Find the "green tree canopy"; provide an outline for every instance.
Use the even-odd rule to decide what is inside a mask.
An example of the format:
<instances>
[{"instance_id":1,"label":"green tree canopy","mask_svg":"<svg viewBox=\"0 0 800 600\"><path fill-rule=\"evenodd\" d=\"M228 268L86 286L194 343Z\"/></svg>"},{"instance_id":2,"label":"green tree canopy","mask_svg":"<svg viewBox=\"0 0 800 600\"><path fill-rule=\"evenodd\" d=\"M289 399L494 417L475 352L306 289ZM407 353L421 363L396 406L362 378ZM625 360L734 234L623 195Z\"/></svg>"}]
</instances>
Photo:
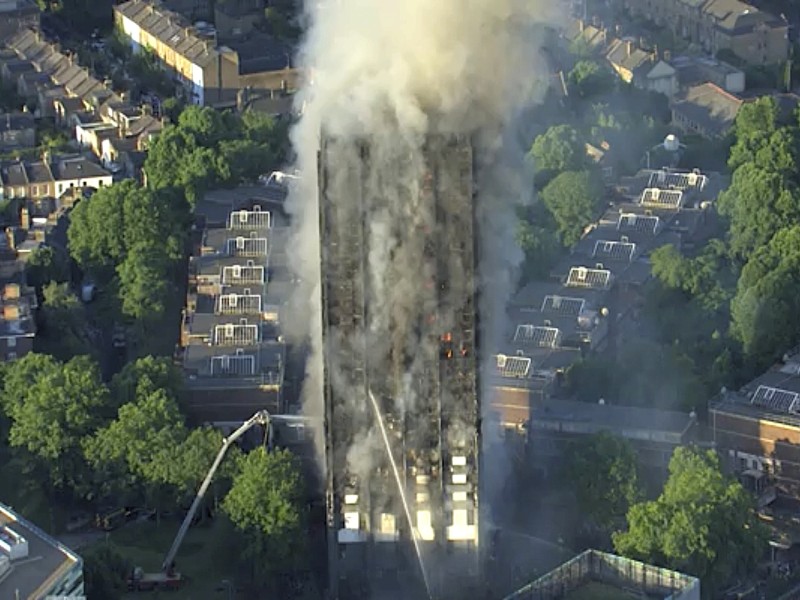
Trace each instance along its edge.
<instances>
[{"instance_id":1,"label":"green tree canopy","mask_svg":"<svg viewBox=\"0 0 800 600\"><path fill-rule=\"evenodd\" d=\"M42 327L38 332L35 342L38 347L61 360L67 360L74 356L91 353L93 346L89 333L89 327L84 306L67 283L59 284L52 281L43 288L43 301L40 314L40 323Z\"/></svg>"},{"instance_id":2,"label":"green tree canopy","mask_svg":"<svg viewBox=\"0 0 800 600\"><path fill-rule=\"evenodd\" d=\"M732 332L742 343L746 354L763 366L796 344L799 338L800 319L798 311L800 307L800 285L796 275L800 266L800 227L794 226L780 231L765 245L757 249L743 269L731 307L732 313Z\"/></svg>"},{"instance_id":3,"label":"green tree canopy","mask_svg":"<svg viewBox=\"0 0 800 600\"><path fill-rule=\"evenodd\" d=\"M523 282L545 276L549 273L550 269L563 249L550 224L551 218L541 219L542 223L534 216L529 217L522 215L518 222L516 236L516 241L525 254L522 277Z\"/></svg>"},{"instance_id":4,"label":"green tree canopy","mask_svg":"<svg viewBox=\"0 0 800 600\"><path fill-rule=\"evenodd\" d=\"M602 186L593 173L589 171L567 171L560 174L549 183L541 193L542 201L552 215L556 223L559 235L563 245L570 246L576 243L580 238L584 228L596 219L602 205L603 197Z\"/></svg>"},{"instance_id":5,"label":"green tree canopy","mask_svg":"<svg viewBox=\"0 0 800 600\"><path fill-rule=\"evenodd\" d=\"M171 484L171 465L175 451L186 435L184 424L176 402L161 389L120 407L117 418L106 427L98 431L84 443L85 454L91 464L100 465L119 463L126 465L129 471L141 482L156 484Z\"/></svg>"},{"instance_id":6,"label":"green tree canopy","mask_svg":"<svg viewBox=\"0 0 800 600\"><path fill-rule=\"evenodd\" d=\"M176 399L180 397L183 387L183 376L170 357L146 356L124 366L121 371L114 376L110 385L111 393L116 399L119 405L125 404L154 393L159 390L163 390L171 397Z\"/></svg>"},{"instance_id":7,"label":"green tree canopy","mask_svg":"<svg viewBox=\"0 0 800 600\"><path fill-rule=\"evenodd\" d=\"M772 96L763 96L755 101L743 104L739 111L735 122L734 131L736 140L731 149L728 164L732 171L742 166L755 160L757 152L765 146L778 127L778 104Z\"/></svg>"},{"instance_id":8,"label":"green tree canopy","mask_svg":"<svg viewBox=\"0 0 800 600\"><path fill-rule=\"evenodd\" d=\"M656 249L651 254L652 274L667 288L680 290L697 301L700 306L711 313L727 313L728 303L731 298L731 290L735 281L727 260L727 248L721 240L711 239L696 258L686 258L672 245L666 245Z\"/></svg>"},{"instance_id":9,"label":"green tree canopy","mask_svg":"<svg viewBox=\"0 0 800 600\"><path fill-rule=\"evenodd\" d=\"M70 278L69 264L66 256L55 248L51 246L40 246L32 251L26 263L26 274L28 283L37 288L41 288L51 281L58 283L66 282Z\"/></svg>"},{"instance_id":10,"label":"green tree canopy","mask_svg":"<svg viewBox=\"0 0 800 600\"><path fill-rule=\"evenodd\" d=\"M614 548L622 555L674 569L701 577L704 585L713 591L737 574L750 573L767 547L765 530L755 514L754 500L738 482L722 475L718 458L713 451L702 451L679 446L675 451L669 467L670 476L658 500L633 504L628 513L628 531L613 534Z\"/></svg>"},{"instance_id":11,"label":"green tree canopy","mask_svg":"<svg viewBox=\"0 0 800 600\"><path fill-rule=\"evenodd\" d=\"M123 314L138 320L144 325L149 322L158 322L164 315L167 308L167 294L175 288L170 279L169 263L160 248L152 244L140 244L131 248L124 262L119 265L118 271Z\"/></svg>"},{"instance_id":12,"label":"green tree canopy","mask_svg":"<svg viewBox=\"0 0 800 600\"><path fill-rule=\"evenodd\" d=\"M263 446L247 454L240 462L240 470L234 479L233 486L223 502L223 509L237 528L245 533L248 540L248 553L256 563L269 570L278 570L292 567L299 558L304 520L302 478L295 458L287 449L268 452Z\"/></svg>"},{"instance_id":13,"label":"green tree canopy","mask_svg":"<svg viewBox=\"0 0 800 600\"><path fill-rule=\"evenodd\" d=\"M578 444L571 446L566 457L566 466L565 473L570 483L570 487L575 490L580 510L593 523L603 529L608 530L620 519L624 518L629 506L636 502L640 495L637 472L636 453L627 441L606 432L601 432Z\"/></svg>"},{"instance_id":14,"label":"green tree canopy","mask_svg":"<svg viewBox=\"0 0 800 600\"><path fill-rule=\"evenodd\" d=\"M125 232L123 207L127 198L138 198L139 191L134 180L128 180L118 184L101 188L89 198L79 201L71 212L68 233L70 254L83 270L96 272L111 268L123 260L125 253L124 236Z\"/></svg>"},{"instance_id":15,"label":"green tree canopy","mask_svg":"<svg viewBox=\"0 0 800 600\"><path fill-rule=\"evenodd\" d=\"M91 600L119 600L127 590L127 578L133 566L127 561L116 547L109 543L105 543L92 546L81 552L84 563L84 574L87 598Z\"/></svg>"},{"instance_id":16,"label":"green tree canopy","mask_svg":"<svg viewBox=\"0 0 800 600\"><path fill-rule=\"evenodd\" d=\"M585 150L577 132L574 128L568 125L558 125L549 128L545 133L536 137L530 153L538 170L545 170L562 171L579 169L585 163Z\"/></svg>"},{"instance_id":17,"label":"green tree canopy","mask_svg":"<svg viewBox=\"0 0 800 600\"><path fill-rule=\"evenodd\" d=\"M613 80L605 69L595 61L591 60L579 60L568 74L567 81L581 97L587 97L599 95L606 91L610 88L610 84Z\"/></svg>"},{"instance_id":18,"label":"green tree canopy","mask_svg":"<svg viewBox=\"0 0 800 600\"><path fill-rule=\"evenodd\" d=\"M90 435L108 419L112 410L107 389L102 383L97 365L85 356L76 357L63 364L46 355L28 354L8 367L4 389L4 408L11 421L9 440L11 445L24 448L50 471L53 484L58 487L66 484L77 485L82 482L85 470L81 447L82 440Z\"/></svg>"},{"instance_id":19,"label":"green tree canopy","mask_svg":"<svg viewBox=\"0 0 800 600\"><path fill-rule=\"evenodd\" d=\"M777 231L786 226L796 223L800 217L800 192L797 187L787 181L777 172L765 170L754 163L741 165L734 174L730 187L719 196L719 211L730 219L730 246L732 255L744 261L757 248L767 243Z\"/></svg>"},{"instance_id":20,"label":"green tree canopy","mask_svg":"<svg viewBox=\"0 0 800 600\"><path fill-rule=\"evenodd\" d=\"M241 116L231 113L221 113L210 108L191 106L181 112L177 123L164 129L150 147L144 168L149 187L158 190L170 188L179 189L191 203L195 203L206 190L216 186L237 185L243 181L254 180L257 176L278 166L283 161L288 149L288 129L286 123L249 110Z\"/></svg>"}]
</instances>

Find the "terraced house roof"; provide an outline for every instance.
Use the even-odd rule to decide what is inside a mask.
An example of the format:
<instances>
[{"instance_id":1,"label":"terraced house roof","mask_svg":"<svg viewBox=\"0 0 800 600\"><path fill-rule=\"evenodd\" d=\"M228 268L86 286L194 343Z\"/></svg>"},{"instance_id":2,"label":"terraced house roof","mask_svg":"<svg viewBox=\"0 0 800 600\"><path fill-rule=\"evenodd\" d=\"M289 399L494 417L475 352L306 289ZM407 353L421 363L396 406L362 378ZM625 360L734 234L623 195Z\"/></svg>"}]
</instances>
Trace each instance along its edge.
<instances>
[{"instance_id":1,"label":"terraced house roof","mask_svg":"<svg viewBox=\"0 0 800 600\"><path fill-rule=\"evenodd\" d=\"M205 66L216 60L220 53L213 43L199 36L188 21L178 14L164 9L144 0L130 0L114 7L114 11L138 25L141 29L157 39L172 49L183 58L199 66Z\"/></svg>"}]
</instances>

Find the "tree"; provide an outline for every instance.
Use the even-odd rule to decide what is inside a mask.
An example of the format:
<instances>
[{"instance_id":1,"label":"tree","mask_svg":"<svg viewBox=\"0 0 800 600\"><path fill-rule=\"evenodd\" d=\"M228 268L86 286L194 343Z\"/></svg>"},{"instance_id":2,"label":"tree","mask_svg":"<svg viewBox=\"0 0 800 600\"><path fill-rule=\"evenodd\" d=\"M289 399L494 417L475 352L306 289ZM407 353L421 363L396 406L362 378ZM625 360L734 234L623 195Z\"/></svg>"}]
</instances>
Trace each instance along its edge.
<instances>
[{"instance_id":1,"label":"tree","mask_svg":"<svg viewBox=\"0 0 800 600\"><path fill-rule=\"evenodd\" d=\"M669 478L659 499L633 505L627 513L628 531L614 533L613 540L616 551L623 555L695 575L702 578L709 591L715 590L737 574L752 572L767 546L765 529L755 514L754 500L738 482L723 475L715 452L679 447L675 451L669 466Z\"/></svg>"},{"instance_id":2,"label":"tree","mask_svg":"<svg viewBox=\"0 0 800 600\"><path fill-rule=\"evenodd\" d=\"M180 398L183 386L183 376L171 358L146 356L124 366L121 371L114 376L110 385L111 392L119 405L128 403L162 390L170 397L174 399Z\"/></svg>"},{"instance_id":3,"label":"tree","mask_svg":"<svg viewBox=\"0 0 800 600\"><path fill-rule=\"evenodd\" d=\"M173 288L168 277L168 265L162 252L157 246L146 244L141 244L132 248L125 260L118 268L123 314L138 320L145 325L160 320L164 315L167 307L166 302L167 293Z\"/></svg>"},{"instance_id":4,"label":"tree","mask_svg":"<svg viewBox=\"0 0 800 600\"><path fill-rule=\"evenodd\" d=\"M185 108L185 104L179 99L175 97L169 97L163 101L161 108L162 114L168 118L170 122L177 123L182 112Z\"/></svg>"},{"instance_id":5,"label":"tree","mask_svg":"<svg viewBox=\"0 0 800 600\"><path fill-rule=\"evenodd\" d=\"M742 344L746 355L762 367L798 342L798 309L800 305L800 286L795 275L800 265L800 253L798 249L800 241L800 227L795 226L781 230L765 245L757 249L743 269L738 284L736 294L731 304L732 318L731 325L732 333Z\"/></svg>"},{"instance_id":6,"label":"tree","mask_svg":"<svg viewBox=\"0 0 800 600\"><path fill-rule=\"evenodd\" d=\"M566 458L566 474L571 487L575 490L579 507L587 518L602 529L609 530L619 519L624 517L629 506L636 502L640 495L637 476L636 453L627 441L605 431L594 435L585 442L571 447Z\"/></svg>"},{"instance_id":7,"label":"tree","mask_svg":"<svg viewBox=\"0 0 800 600\"><path fill-rule=\"evenodd\" d=\"M37 335L35 342L37 347L61 360L67 360L74 356L91 353L93 346L88 332L89 328L84 307L78 298L72 291L67 283L58 284L52 281L43 288L43 303L40 314L40 322L42 326Z\"/></svg>"},{"instance_id":8,"label":"tree","mask_svg":"<svg viewBox=\"0 0 800 600\"><path fill-rule=\"evenodd\" d=\"M265 447L260 447L241 459L239 471L234 479L233 486L223 502L223 509L237 528L245 534L248 541L247 552L254 561L254 566L272 571L290 568L299 560L304 520L302 479L295 458L288 450L267 451ZM256 572L257 576L267 574Z\"/></svg>"},{"instance_id":9,"label":"tree","mask_svg":"<svg viewBox=\"0 0 800 600\"><path fill-rule=\"evenodd\" d=\"M651 252L652 273L666 288L682 290L689 298L696 300L700 307L712 315L727 314L728 304L732 295L731 291L735 281L727 257L728 249L720 239L711 239L696 258L686 258L672 245L665 245Z\"/></svg>"},{"instance_id":10,"label":"tree","mask_svg":"<svg viewBox=\"0 0 800 600\"><path fill-rule=\"evenodd\" d=\"M51 358L36 354L29 354L13 364L8 369L4 391L5 409L11 421L9 440L12 446L24 448L39 461L40 465L49 470L52 483L57 487L68 485L79 488L85 479L85 467L81 449L82 440L89 436L109 418L112 407L109 401L108 390L102 383L97 365L86 356L75 357L63 365Z\"/></svg>"},{"instance_id":11,"label":"tree","mask_svg":"<svg viewBox=\"0 0 800 600\"><path fill-rule=\"evenodd\" d=\"M138 199L139 189L133 180L127 180L120 183L100 189L89 198L81 200L70 213L70 221L68 229L68 237L70 253L81 269L97 274L109 271L125 257L125 228L123 207L127 198Z\"/></svg>"},{"instance_id":12,"label":"tree","mask_svg":"<svg viewBox=\"0 0 800 600\"><path fill-rule=\"evenodd\" d=\"M613 81L605 70L597 62L590 60L580 60L575 65L568 75L567 79L570 85L575 88L579 96L584 97L595 96L601 94L609 88L609 82Z\"/></svg>"},{"instance_id":13,"label":"tree","mask_svg":"<svg viewBox=\"0 0 800 600\"><path fill-rule=\"evenodd\" d=\"M520 218L516 234L516 241L525 254L525 260L523 266L522 281L528 281L547 275L562 250L560 243L552 228L538 222L533 218Z\"/></svg>"},{"instance_id":14,"label":"tree","mask_svg":"<svg viewBox=\"0 0 800 600\"><path fill-rule=\"evenodd\" d=\"M602 204L603 189L592 172L586 171L567 171L560 174L547 185L541 194L542 201L554 218L562 244L566 246L571 246L579 240L585 227L596 218Z\"/></svg>"},{"instance_id":15,"label":"tree","mask_svg":"<svg viewBox=\"0 0 800 600\"><path fill-rule=\"evenodd\" d=\"M86 589L87 600L115 600L122 598L127 588L127 579L132 567L115 546L107 542L102 544L91 546L86 550L82 552L84 563L84 577Z\"/></svg>"},{"instance_id":16,"label":"tree","mask_svg":"<svg viewBox=\"0 0 800 600\"><path fill-rule=\"evenodd\" d=\"M32 251L26 263L26 274L28 283L33 286L39 289L49 282L63 283L69 279L70 275L69 268L69 264L66 256L52 246L40 246Z\"/></svg>"},{"instance_id":17,"label":"tree","mask_svg":"<svg viewBox=\"0 0 800 600\"><path fill-rule=\"evenodd\" d=\"M763 96L752 102L743 104L737 115L734 127L735 142L731 149L728 164L731 170L735 170L741 166L755 160L756 154L765 145L776 130L778 125L778 105L774 98L767 96Z\"/></svg>"},{"instance_id":18,"label":"tree","mask_svg":"<svg viewBox=\"0 0 800 600\"><path fill-rule=\"evenodd\" d=\"M152 190L160 190L174 188L181 190L193 205L208 187L217 180L217 156L213 149L200 146L193 132L178 126L167 126L150 145L144 167L148 185ZM210 137L217 134L212 130L206 131L206 122L198 117L197 122L187 117L188 122ZM188 109L181 114L182 121Z\"/></svg>"},{"instance_id":19,"label":"tree","mask_svg":"<svg viewBox=\"0 0 800 600\"><path fill-rule=\"evenodd\" d=\"M730 248L733 256L744 260L757 248L767 243L778 230L789 225L796 223L800 217L800 190L776 172L768 171L754 163L747 163L738 168L734 174L730 187L719 196L719 211L730 220Z\"/></svg>"},{"instance_id":20,"label":"tree","mask_svg":"<svg viewBox=\"0 0 800 600\"><path fill-rule=\"evenodd\" d=\"M186 108L179 117L178 128L183 132L192 136L198 145L204 147L212 147L225 139L230 139L236 136L239 128L239 124L234 117L229 114L224 114L210 107L201 107L193 105Z\"/></svg>"},{"instance_id":21,"label":"tree","mask_svg":"<svg viewBox=\"0 0 800 600\"><path fill-rule=\"evenodd\" d=\"M585 154L584 147L579 138L577 131L569 125L558 125L549 128L545 133L536 137L530 153L538 170L562 171L579 169L584 164Z\"/></svg>"},{"instance_id":22,"label":"tree","mask_svg":"<svg viewBox=\"0 0 800 600\"><path fill-rule=\"evenodd\" d=\"M85 454L90 463L98 465L118 463L123 463L138 481L156 484L166 484L171 483L170 473L172 460L176 449L185 436L184 424L176 402L161 389L123 405L119 409L117 418L106 427L97 431L84 445Z\"/></svg>"},{"instance_id":23,"label":"tree","mask_svg":"<svg viewBox=\"0 0 800 600\"><path fill-rule=\"evenodd\" d=\"M200 484L207 474L222 446L223 437L219 430L209 427L205 427L192 430L175 451L173 464L175 468L170 480L181 495L191 496L195 494ZM211 488L215 497L220 497L226 492L234 476L241 457L241 452L237 446L232 446L227 450L224 461L215 475Z\"/></svg>"}]
</instances>

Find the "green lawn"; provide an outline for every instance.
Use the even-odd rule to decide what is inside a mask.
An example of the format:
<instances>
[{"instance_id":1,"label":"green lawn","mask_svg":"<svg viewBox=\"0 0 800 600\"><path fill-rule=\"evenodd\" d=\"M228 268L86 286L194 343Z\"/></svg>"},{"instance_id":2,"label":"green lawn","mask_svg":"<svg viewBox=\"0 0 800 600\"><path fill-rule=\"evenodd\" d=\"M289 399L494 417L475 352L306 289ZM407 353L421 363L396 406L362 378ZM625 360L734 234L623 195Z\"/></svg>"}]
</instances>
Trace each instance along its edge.
<instances>
[{"instance_id":1,"label":"green lawn","mask_svg":"<svg viewBox=\"0 0 800 600\"><path fill-rule=\"evenodd\" d=\"M589 582L566 596L565 600L632 600L639 597L614 587L598 582Z\"/></svg>"},{"instance_id":2,"label":"green lawn","mask_svg":"<svg viewBox=\"0 0 800 600\"><path fill-rule=\"evenodd\" d=\"M125 596L126 600L145 597L156 598L162 597L176 600L227 599L227 594L215 591L223 579L233 579L232 574L224 572L224 568L220 564L214 529L210 526L198 526L190 529L185 538L176 558L177 568L187 579L179 592L148 592L130 593ZM132 565L141 567L147 572L158 572L179 526L178 522L170 520L157 526L155 522L132 524L110 533L110 541Z\"/></svg>"}]
</instances>

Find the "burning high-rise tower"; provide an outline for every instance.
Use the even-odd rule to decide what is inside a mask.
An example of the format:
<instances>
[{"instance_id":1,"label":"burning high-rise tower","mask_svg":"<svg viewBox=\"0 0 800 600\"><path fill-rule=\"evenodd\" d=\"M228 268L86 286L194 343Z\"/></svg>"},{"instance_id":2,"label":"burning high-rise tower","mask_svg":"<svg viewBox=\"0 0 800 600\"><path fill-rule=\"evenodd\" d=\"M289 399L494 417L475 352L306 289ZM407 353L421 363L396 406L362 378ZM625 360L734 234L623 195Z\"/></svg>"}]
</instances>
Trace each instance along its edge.
<instances>
[{"instance_id":1,"label":"burning high-rise tower","mask_svg":"<svg viewBox=\"0 0 800 600\"><path fill-rule=\"evenodd\" d=\"M327 485L330 583L334 598L387 597L388 590L398 591L398 597L422 597L418 592L400 592L407 581L427 582L434 597L444 597L442 582L453 592L457 581L467 583L478 567L478 488L480 411L477 375L476 223L473 148L467 136L429 134L420 140L398 140L394 144L363 137L323 136L318 159L324 360L325 442Z\"/></svg>"}]
</instances>

